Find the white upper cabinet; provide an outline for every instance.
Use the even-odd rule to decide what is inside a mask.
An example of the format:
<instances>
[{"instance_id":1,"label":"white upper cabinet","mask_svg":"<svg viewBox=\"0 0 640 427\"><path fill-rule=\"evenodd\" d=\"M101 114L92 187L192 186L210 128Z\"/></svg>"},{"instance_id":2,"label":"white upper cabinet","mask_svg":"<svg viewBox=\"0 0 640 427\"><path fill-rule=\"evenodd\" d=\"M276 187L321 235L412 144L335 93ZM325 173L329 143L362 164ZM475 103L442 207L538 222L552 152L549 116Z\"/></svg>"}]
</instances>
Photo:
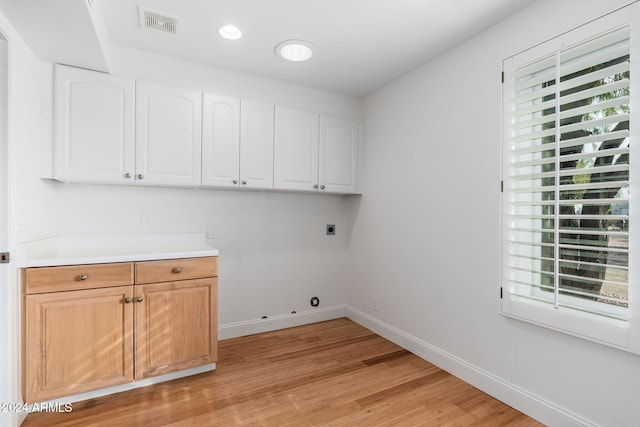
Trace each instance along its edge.
<instances>
[{"instance_id":1,"label":"white upper cabinet","mask_svg":"<svg viewBox=\"0 0 640 427\"><path fill-rule=\"evenodd\" d=\"M242 187L261 189L272 189L274 185L274 108L273 104L242 100L241 105L240 155L240 183Z\"/></svg>"},{"instance_id":2,"label":"white upper cabinet","mask_svg":"<svg viewBox=\"0 0 640 427\"><path fill-rule=\"evenodd\" d=\"M55 111L54 178L62 181L73 182L229 188L268 189L345 194L357 193L357 175L359 126L357 122L288 108L277 107L272 104L207 93L140 81L72 67L55 65Z\"/></svg>"},{"instance_id":3,"label":"white upper cabinet","mask_svg":"<svg viewBox=\"0 0 640 427\"><path fill-rule=\"evenodd\" d=\"M357 192L358 136L358 123L350 120L321 116L320 121L319 164L319 185L320 191L348 194Z\"/></svg>"},{"instance_id":4,"label":"white upper cabinet","mask_svg":"<svg viewBox=\"0 0 640 427\"><path fill-rule=\"evenodd\" d=\"M296 110L276 107L274 170L274 188L278 189L322 192L344 194L357 193L358 122Z\"/></svg>"},{"instance_id":5,"label":"white upper cabinet","mask_svg":"<svg viewBox=\"0 0 640 427\"><path fill-rule=\"evenodd\" d=\"M203 138L202 185L216 187L267 189L273 188L273 142L274 106L270 104L242 100L205 93L203 107Z\"/></svg>"},{"instance_id":6,"label":"white upper cabinet","mask_svg":"<svg viewBox=\"0 0 640 427\"><path fill-rule=\"evenodd\" d=\"M54 177L59 180L73 182L116 183L134 182L134 167L135 133L134 126L135 84L134 80L86 70L55 65L55 108Z\"/></svg>"},{"instance_id":7,"label":"white upper cabinet","mask_svg":"<svg viewBox=\"0 0 640 427\"><path fill-rule=\"evenodd\" d=\"M202 146L202 185L220 187L238 187L240 182L240 99L205 93L203 101Z\"/></svg>"},{"instance_id":8,"label":"white upper cabinet","mask_svg":"<svg viewBox=\"0 0 640 427\"><path fill-rule=\"evenodd\" d=\"M144 82L138 82L136 86L136 181L145 184L154 185L199 186L201 181L201 141L202 97L201 92Z\"/></svg>"},{"instance_id":9,"label":"white upper cabinet","mask_svg":"<svg viewBox=\"0 0 640 427\"><path fill-rule=\"evenodd\" d=\"M276 107L275 114L274 184L274 189L313 191L318 188L318 145L319 137L318 133L319 119L318 114L285 108Z\"/></svg>"}]
</instances>

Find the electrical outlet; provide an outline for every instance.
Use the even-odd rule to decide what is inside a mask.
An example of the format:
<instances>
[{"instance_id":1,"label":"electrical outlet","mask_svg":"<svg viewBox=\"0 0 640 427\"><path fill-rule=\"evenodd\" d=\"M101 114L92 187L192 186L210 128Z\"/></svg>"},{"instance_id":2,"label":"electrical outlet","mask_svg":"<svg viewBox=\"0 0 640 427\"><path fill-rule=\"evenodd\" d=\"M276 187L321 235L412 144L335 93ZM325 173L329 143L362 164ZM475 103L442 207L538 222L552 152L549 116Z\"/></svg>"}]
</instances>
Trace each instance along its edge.
<instances>
[{"instance_id":1,"label":"electrical outlet","mask_svg":"<svg viewBox=\"0 0 640 427\"><path fill-rule=\"evenodd\" d=\"M143 209L140 213L140 223L143 225L149 224L151 219L151 210L147 209Z\"/></svg>"},{"instance_id":2,"label":"electrical outlet","mask_svg":"<svg viewBox=\"0 0 640 427\"><path fill-rule=\"evenodd\" d=\"M370 301L371 309L372 311L376 312L378 311L379 303L379 299L376 297L371 297Z\"/></svg>"},{"instance_id":3,"label":"electrical outlet","mask_svg":"<svg viewBox=\"0 0 640 427\"><path fill-rule=\"evenodd\" d=\"M206 232L207 239L217 239L215 231L216 227L214 224L208 224L207 229L207 234Z\"/></svg>"},{"instance_id":4,"label":"electrical outlet","mask_svg":"<svg viewBox=\"0 0 640 427\"><path fill-rule=\"evenodd\" d=\"M326 235L335 235L336 228L335 224L327 224L326 229Z\"/></svg>"}]
</instances>

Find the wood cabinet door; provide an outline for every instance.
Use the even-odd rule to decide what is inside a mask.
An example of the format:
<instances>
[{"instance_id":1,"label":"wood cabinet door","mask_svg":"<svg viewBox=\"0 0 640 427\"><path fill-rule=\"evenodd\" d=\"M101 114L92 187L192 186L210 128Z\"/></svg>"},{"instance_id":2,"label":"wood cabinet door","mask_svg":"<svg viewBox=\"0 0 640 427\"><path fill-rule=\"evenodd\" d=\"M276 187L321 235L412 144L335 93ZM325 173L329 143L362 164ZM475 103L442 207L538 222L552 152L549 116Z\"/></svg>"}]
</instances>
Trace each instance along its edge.
<instances>
[{"instance_id":1,"label":"wood cabinet door","mask_svg":"<svg viewBox=\"0 0 640 427\"><path fill-rule=\"evenodd\" d=\"M202 144L202 185L218 187L238 187L240 183L240 99L205 93L203 100Z\"/></svg>"},{"instance_id":2,"label":"wood cabinet door","mask_svg":"<svg viewBox=\"0 0 640 427\"><path fill-rule=\"evenodd\" d=\"M265 103L242 100L241 105L240 163L240 183L241 187L261 189L273 189L274 137L274 105Z\"/></svg>"},{"instance_id":3,"label":"wood cabinet door","mask_svg":"<svg viewBox=\"0 0 640 427\"><path fill-rule=\"evenodd\" d=\"M319 181L320 191L347 194L357 192L358 122L350 120L321 116L320 121L319 162Z\"/></svg>"},{"instance_id":4,"label":"wood cabinet door","mask_svg":"<svg viewBox=\"0 0 640 427\"><path fill-rule=\"evenodd\" d=\"M54 177L59 180L74 182L121 183L134 182L134 168L135 132L134 124L135 114L134 108L135 86L134 80L67 66L55 65L55 160Z\"/></svg>"},{"instance_id":5,"label":"wood cabinet door","mask_svg":"<svg viewBox=\"0 0 640 427\"><path fill-rule=\"evenodd\" d=\"M135 349L136 354L135 369L135 379L141 379L215 362L217 357L217 278L206 278L135 286L135 304L136 326Z\"/></svg>"},{"instance_id":6,"label":"wood cabinet door","mask_svg":"<svg viewBox=\"0 0 640 427\"><path fill-rule=\"evenodd\" d=\"M133 380L133 300L126 300L133 297L133 285L108 288L30 295L25 296L25 309L23 326L24 360L23 397L27 403L36 402L129 382Z\"/></svg>"},{"instance_id":7,"label":"wood cabinet door","mask_svg":"<svg viewBox=\"0 0 640 427\"><path fill-rule=\"evenodd\" d=\"M319 137L318 132L319 118L318 114L284 108L277 107L275 113L274 176L274 188L288 190L317 191L318 187L318 145Z\"/></svg>"},{"instance_id":8,"label":"wood cabinet door","mask_svg":"<svg viewBox=\"0 0 640 427\"><path fill-rule=\"evenodd\" d=\"M201 137L202 97L201 92L176 88L145 82L137 82L136 90L136 183L155 185L198 186L201 181Z\"/></svg>"}]
</instances>

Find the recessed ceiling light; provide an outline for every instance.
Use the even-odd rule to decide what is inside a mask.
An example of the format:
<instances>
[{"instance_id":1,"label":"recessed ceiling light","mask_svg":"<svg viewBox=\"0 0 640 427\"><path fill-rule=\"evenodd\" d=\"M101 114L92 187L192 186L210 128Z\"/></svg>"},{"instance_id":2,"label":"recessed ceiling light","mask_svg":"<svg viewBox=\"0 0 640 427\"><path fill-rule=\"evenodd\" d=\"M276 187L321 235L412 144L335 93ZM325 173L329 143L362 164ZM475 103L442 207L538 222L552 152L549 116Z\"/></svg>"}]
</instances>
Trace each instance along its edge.
<instances>
[{"instance_id":1,"label":"recessed ceiling light","mask_svg":"<svg viewBox=\"0 0 640 427\"><path fill-rule=\"evenodd\" d=\"M316 48L311 43L300 40L287 40L278 44L275 49L275 52L278 57L291 61L298 62L305 61L311 58Z\"/></svg>"},{"instance_id":2,"label":"recessed ceiling light","mask_svg":"<svg viewBox=\"0 0 640 427\"><path fill-rule=\"evenodd\" d=\"M225 26L220 27L218 31L220 35L226 39L232 40L236 40L241 38L242 37L242 33L239 28L234 25L230 24L223 25Z\"/></svg>"}]
</instances>

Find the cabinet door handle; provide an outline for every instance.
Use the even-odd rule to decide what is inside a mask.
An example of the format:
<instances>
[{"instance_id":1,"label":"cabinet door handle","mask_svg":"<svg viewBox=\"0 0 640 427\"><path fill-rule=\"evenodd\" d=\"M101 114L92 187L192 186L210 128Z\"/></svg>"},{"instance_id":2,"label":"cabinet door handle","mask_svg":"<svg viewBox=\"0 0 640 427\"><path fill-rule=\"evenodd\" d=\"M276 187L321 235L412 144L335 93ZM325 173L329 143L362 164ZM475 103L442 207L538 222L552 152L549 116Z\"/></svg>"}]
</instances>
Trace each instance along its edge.
<instances>
[{"instance_id":1,"label":"cabinet door handle","mask_svg":"<svg viewBox=\"0 0 640 427\"><path fill-rule=\"evenodd\" d=\"M172 272L178 274L179 272L180 274L182 270L181 267L177 267L173 268Z\"/></svg>"},{"instance_id":2,"label":"cabinet door handle","mask_svg":"<svg viewBox=\"0 0 640 427\"><path fill-rule=\"evenodd\" d=\"M141 302L143 301L143 297L142 296L138 296L136 299L137 302Z\"/></svg>"},{"instance_id":3,"label":"cabinet door handle","mask_svg":"<svg viewBox=\"0 0 640 427\"><path fill-rule=\"evenodd\" d=\"M144 179L144 174L141 173L137 175L137 178L140 180Z\"/></svg>"},{"instance_id":4,"label":"cabinet door handle","mask_svg":"<svg viewBox=\"0 0 640 427\"><path fill-rule=\"evenodd\" d=\"M242 183L243 185L247 185L247 181L245 180L243 180Z\"/></svg>"},{"instance_id":5,"label":"cabinet door handle","mask_svg":"<svg viewBox=\"0 0 640 427\"><path fill-rule=\"evenodd\" d=\"M325 189L325 185L321 185L320 188L320 189L324 190Z\"/></svg>"},{"instance_id":6,"label":"cabinet door handle","mask_svg":"<svg viewBox=\"0 0 640 427\"><path fill-rule=\"evenodd\" d=\"M237 184L238 182L237 178L236 180L235 178L232 182L234 183L232 184Z\"/></svg>"},{"instance_id":7,"label":"cabinet door handle","mask_svg":"<svg viewBox=\"0 0 640 427\"><path fill-rule=\"evenodd\" d=\"M318 185L316 184L312 186L314 187L312 188L317 189L318 187Z\"/></svg>"},{"instance_id":8,"label":"cabinet door handle","mask_svg":"<svg viewBox=\"0 0 640 427\"><path fill-rule=\"evenodd\" d=\"M129 303L131 303L133 299L130 297L125 297L124 302L128 304Z\"/></svg>"},{"instance_id":9,"label":"cabinet door handle","mask_svg":"<svg viewBox=\"0 0 640 427\"><path fill-rule=\"evenodd\" d=\"M124 178L129 179L132 177L131 173L128 173L128 172L124 174Z\"/></svg>"},{"instance_id":10,"label":"cabinet door handle","mask_svg":"<svg viewBox=\"0 0 640 427\"><path fill-rule=\"evenodd\" d=\"M88 275L84 274L82 274L78 276L78 280L80 281L84 281L88 279Z\"/></svg>"}]
</instances>

